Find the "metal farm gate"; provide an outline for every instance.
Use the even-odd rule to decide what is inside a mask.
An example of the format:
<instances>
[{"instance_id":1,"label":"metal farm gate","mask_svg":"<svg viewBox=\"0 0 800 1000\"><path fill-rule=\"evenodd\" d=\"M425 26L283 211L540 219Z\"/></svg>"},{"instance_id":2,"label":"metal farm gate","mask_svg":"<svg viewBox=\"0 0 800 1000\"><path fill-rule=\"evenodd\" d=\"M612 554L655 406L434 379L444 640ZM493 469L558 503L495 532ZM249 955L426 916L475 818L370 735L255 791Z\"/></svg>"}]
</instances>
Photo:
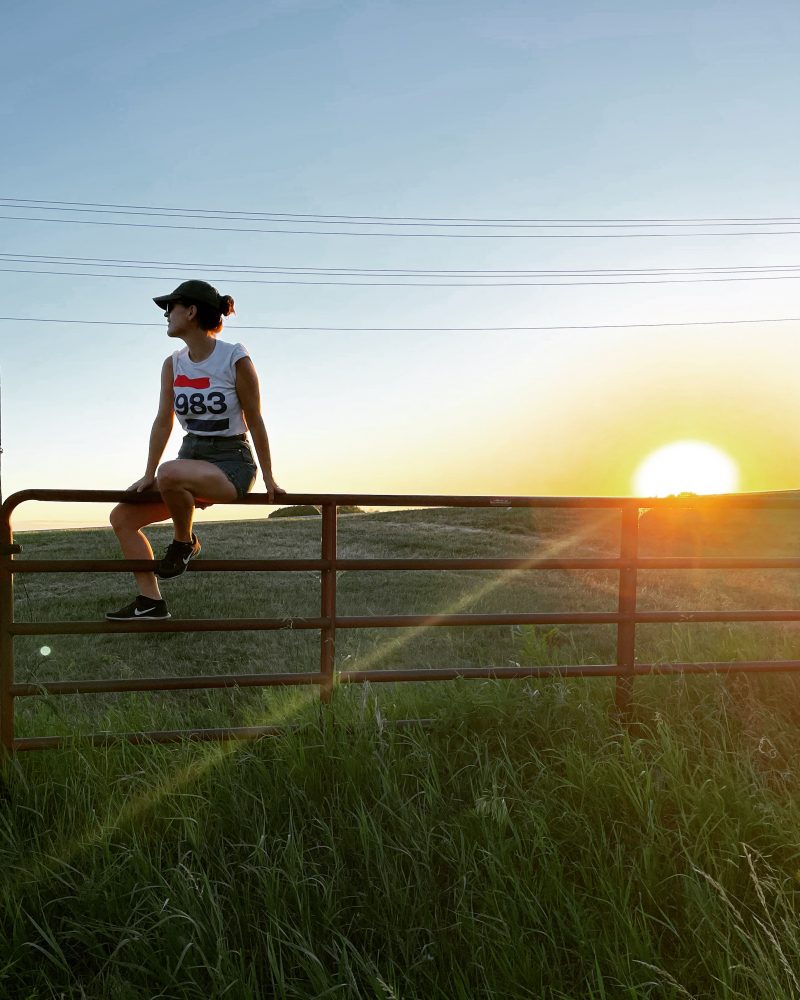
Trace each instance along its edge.
<instances>
[{"instance_id":1,"label":"metal farm gate","mask_svg":"<svg viewBox=\"0 0 800 1000\"><path fill-rule=\"evenodd\" d=\"M321 507L322 521L320 559L203 560L189 567L194 571L320 572L320 610L319 617L202 619L115 623L108 621L20 623L14 620L14 577L21 573L125 572L154 569L154 562L120 560L42 560L14 559L21 549L13 543L11 514L26 501L109 502L131 501L131 494L118 491L62 490L26 490L11 495L0 508L0 754L55 747L65 742L59 737L16 738L14 731L14 703L19 698L47 695L290 685L318 685L322 701L329 701L334 684L450 680L456 678L499 678L616 676L615 705L622 714L629 709L634 677L652 674L785 671L800 671L800 660L681 663L644 663L635 661L636 625L646 623L705 622L800 622L800 611L637 611L638 570L701 569L800 569L800 558L640 557L638 534L640 510L659 507L702 508L798 509L798 500L793 494L743 494L709 498L507 497L396 495L281 495L281 504L312 504ZM337 557L337 510L345 505L400 507L612 509L620 512L619 555L610 558L344 559ZM128 632L169 633L282 629L319 631L319 671L301 673L252 673L199 676L17 683L14 674L14 642L17 636L79 635ZM617 611L507 614L459 614L339 616L336 601L336 572L498 570L616 570L619 574ZM613 624L617 631L615 662L597 665L488 667L421 669L336 670L335 638L340 629L514 625ZM179 731L102 734L89 738L98 744L121 738L136 742L174 742L185 738L213 740L257 737L276 730L273 726ZM239 503L266 507L267 494L251 494ZM141 494L140 503L157 499L157 495Z\"/></svg>"}]
</instances>

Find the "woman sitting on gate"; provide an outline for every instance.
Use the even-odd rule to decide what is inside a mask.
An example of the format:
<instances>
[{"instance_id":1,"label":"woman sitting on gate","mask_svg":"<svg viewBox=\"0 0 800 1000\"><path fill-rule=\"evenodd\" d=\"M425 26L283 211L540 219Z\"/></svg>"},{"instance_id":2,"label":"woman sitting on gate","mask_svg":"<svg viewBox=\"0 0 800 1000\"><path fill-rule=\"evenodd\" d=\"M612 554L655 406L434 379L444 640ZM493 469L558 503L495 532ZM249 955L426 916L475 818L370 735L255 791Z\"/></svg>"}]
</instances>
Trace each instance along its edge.
<instances>
[{"instance_id":1,"label":"woman sitting on gate","mask_svg":"<svg viewBox=\"0 0 800 1000\"><path fill-rule=\"evenodd\" d=\"M145 474L128 489L140 493L156 488L161 494L161 501L150 503L120 503L111 513L110 520L126 559L153 559L152 548L140 528L172 517L175 537L154 572L134 572L139 592L133 601L117 611L106 612L106 618L116 621L169 619L170 615L156 579L167 579L183 574L190 560L200 552L201 545L192 528L195 507L241 499L253 488L257 469L246 437L249 428L270 502L282 491L273 478L268 437L261 413L258 376L246 349L240 344L227 343L216 338L224 318L234 311L233 299L202 280L189 280L179 285L171 294L153 299L168 319L167 337L183 340L186 346L166 359L162 367L160 401L151 432ZM159 464L173 427L175 414L186 433L176 460Z\"/></svg>"}]
</instances>

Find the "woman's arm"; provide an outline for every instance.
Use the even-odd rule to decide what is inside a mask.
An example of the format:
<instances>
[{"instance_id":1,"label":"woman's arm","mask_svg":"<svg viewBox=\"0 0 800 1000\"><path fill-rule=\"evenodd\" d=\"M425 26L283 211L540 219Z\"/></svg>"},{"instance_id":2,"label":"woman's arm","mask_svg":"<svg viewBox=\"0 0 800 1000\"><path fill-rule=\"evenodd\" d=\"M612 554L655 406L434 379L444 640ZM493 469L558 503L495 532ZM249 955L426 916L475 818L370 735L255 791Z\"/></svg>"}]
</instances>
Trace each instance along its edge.
<instances>
[{"instance_id":1,"label":"woman's arm","mask_svg":"<svg viewBox=\"0 0 800 1000\"><path fill-rule=\"evenodd\" d=\"M261 412L260 393L258 378L253 361L248 357L242 357L236 364L236 390L248 428L249 428L258 459L270 503L274 502L275 494L286 492L275 482L272 472L271 457L268 436Z\"/></svg>"},{"instance_id":2,"label":"woman's arm","mask_svg":"<svg viewBox=\"0 0 800 1000\"><path fill-rule=\"evenodd\" d=\"M154 487L157 468L170 436L174 422L173 371L172 358L168 357L162 366L160 395L158 411L151 429L145 475L129 487L129 491L143 492Z\"/></svg>"}]
</instances>

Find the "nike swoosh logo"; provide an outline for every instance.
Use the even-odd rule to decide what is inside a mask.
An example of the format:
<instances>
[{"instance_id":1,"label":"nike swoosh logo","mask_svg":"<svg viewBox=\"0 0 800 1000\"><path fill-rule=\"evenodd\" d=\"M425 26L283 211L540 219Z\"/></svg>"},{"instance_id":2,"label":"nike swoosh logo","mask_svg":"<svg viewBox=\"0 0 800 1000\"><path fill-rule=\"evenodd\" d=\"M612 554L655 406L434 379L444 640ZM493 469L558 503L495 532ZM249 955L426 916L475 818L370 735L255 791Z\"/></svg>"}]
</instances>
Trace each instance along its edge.
<instances>
[{"instance_id":1,"label":"nike swoosh logo","mask_svg":"<svg viewBox=\"0 0 800 1000\"><path fill-rule=\"evenodd\" d=\"M191 559L193 555L193 553L192 553L182 560L184 564L184 565L188 565L188 563Z\"/></svg>"},{"instance_id":2,"label":"nike swoosh logo","mask_svg":"<svg viewBox=\"0 0 800 1000\"><path fill-rule=\"evenodd\" d=\"M134 609L134 613L137 617L142 615L147 614L155 610L155 606L151 607L151 608L141 611L137 609Z\"/></svg>"}]
</instances>

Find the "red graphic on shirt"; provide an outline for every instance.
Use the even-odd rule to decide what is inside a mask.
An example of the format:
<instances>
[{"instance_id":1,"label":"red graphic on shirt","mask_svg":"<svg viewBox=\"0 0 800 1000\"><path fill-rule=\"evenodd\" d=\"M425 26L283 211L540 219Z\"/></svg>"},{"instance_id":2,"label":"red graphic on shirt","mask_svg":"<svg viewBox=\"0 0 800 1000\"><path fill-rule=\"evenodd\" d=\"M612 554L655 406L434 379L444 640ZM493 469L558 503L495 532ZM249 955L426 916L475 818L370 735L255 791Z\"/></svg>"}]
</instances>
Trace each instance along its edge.
<instances>
[{"instance_id":1,"label":"red graphic on shirt","mask_svg":"<svg viewBox=\"0 0 800 1000\"><path fill-rule=\"evenodd\" d=\"M174 382L174 387L201 389L206 389L210 387L210 377L203 377L192 379L184 375L178 375Z\"/></svg>"}]
</instances>

